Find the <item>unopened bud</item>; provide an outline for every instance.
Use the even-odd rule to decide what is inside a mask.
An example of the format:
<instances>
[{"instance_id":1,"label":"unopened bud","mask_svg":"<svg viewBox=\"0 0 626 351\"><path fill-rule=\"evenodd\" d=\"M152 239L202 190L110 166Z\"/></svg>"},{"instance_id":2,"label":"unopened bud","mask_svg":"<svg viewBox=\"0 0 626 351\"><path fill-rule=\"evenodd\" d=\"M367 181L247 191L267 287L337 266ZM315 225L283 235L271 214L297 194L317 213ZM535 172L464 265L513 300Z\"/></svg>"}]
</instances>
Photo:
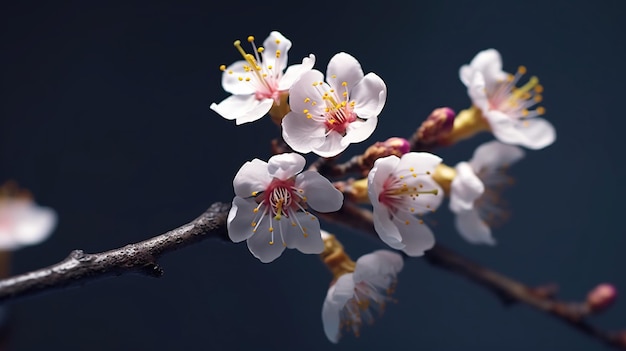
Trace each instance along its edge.
<instances>
[{"instance_id":1,"label":"unopened bud","mask_svg":"<svg viewBox=\"0 0 626 351\"><path fill-rule=\"evenodd\" d=\"M591 313L597 313L602 311L608 308L613 304L617 297L617 290L612 284L604 283L598 285L588 293L586 301L586 305Z\"/></svg>"},{"instance_id":2,"label":"unopened bud","mask_svg":"<svg viewBox=\"0 0 626 351\"><path fill-rule=\"evenodd\" d=\"M384 142L384 145L389 153L389 155L395 155L400 157L410 151L410 144L408 140L403 138L397 137L391 137Z\"/></svg>"},{"instance_id":3,"label":"unopened bud","mask_svg":"<svg viewBox=\"0 0 626 351\"><path fill-rule=\"evenodd\" d=\"M421 144L426 145L435 143L440 139L448 135L452 131L454 124L454 120L456 116L455 112L451 109L447 107L441 107L443 108L438 108L432 111L428 118L423 122L417 132L417 139Z\"/></svg>"},{"instance_id":4,"label":"unopened bud","mask_svg":"<svg viewBox=\"0 0 626 351\"><path fill-rule=\"evenodd\" d=\"M411 150L409 141L403 138L396 137L392 137L383 142L377 142L371 146L359 157L358 164L362 171L362 176L367 176L367 175L373 166L375 161L380 158L392 155L400 157Z\"/></svg>"}]
</instances>

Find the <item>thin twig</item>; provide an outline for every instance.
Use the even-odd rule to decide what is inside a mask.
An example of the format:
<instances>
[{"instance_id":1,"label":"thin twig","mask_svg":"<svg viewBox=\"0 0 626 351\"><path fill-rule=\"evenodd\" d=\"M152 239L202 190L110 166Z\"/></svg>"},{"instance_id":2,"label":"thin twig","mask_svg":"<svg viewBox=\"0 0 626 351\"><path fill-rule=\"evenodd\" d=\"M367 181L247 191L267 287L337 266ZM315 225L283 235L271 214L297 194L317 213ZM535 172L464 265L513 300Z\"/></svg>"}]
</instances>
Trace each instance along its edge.
<instances>
[{"instance_id":1,"label":"thin twig","mask_svg":"<svg viewBox=\"0 0 626 351\"><path fill-rule=\"evenodd\" d=\"M159 278L164 273L156 261L163 255L211 237L218 237L227 241L226 218L231 204L215 203L200 216L191 222L172 230L144 241L101 253L87 254L80 250L73 250L67 258L56 264L27 273L0 280L0 302L12 299L28 296L42 292L72 286L82 285L90 281L110 276L117 276L129 273L137 273Z\"/></svg>"}]
</instances>

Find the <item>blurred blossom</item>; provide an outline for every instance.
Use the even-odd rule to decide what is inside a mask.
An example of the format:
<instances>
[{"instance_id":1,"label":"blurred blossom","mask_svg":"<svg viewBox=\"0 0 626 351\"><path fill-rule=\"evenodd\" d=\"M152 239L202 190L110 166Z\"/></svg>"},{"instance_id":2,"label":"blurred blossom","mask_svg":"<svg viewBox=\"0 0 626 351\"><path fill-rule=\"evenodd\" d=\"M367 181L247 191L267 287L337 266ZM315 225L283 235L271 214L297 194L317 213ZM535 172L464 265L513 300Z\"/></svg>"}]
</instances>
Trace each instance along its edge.
<instances>
[{"instance_id":1,"label":"blurred blossom","mask_svg":"<svg viewBox=\"0 0 626 351\"><path fill-rule=\"evenodd\" d=\"M534 107L542 101L543 88L535 76L531 77L527 83L520 87L516 86L520 79L526 72L526 68L522 65L514 75L502 71L502 61L499 52L494 49L488 49L477 54L469 65L465 65L460 68L460 79L468 89L468 93L474 105L479 109L487 123L489 128L497 139L504 143L523 146L532 149L541 149L553 143L557 137L553 126L547 120L537 117L545 113L544 107Z\"/></svg>"},{"instance_id":2,"label":"blurred blossom","mask_svg":"<svg viewBox=\"0 0 626 351\"><path fill-rule=\"evenodd\" d=\"M314 54L304 58L301 63L287 67L287 53L293 44L279 32L273 31L264 42L262 47L255 47L253 36L248 38L253 48L253 54L246 53L238 40L233 43L244 59L236 62L227 67L223 65L219 68L223 70L222 85L225 90L233 95L227 98L218 104L214 103L209 107L226 119L235 120L237 125L258 120L270 111L273 105L286 105L284 94L303 73L308 71L313 67L315 60Z\"/></svg>"},{"instance_id":3,"label":"blurred blossom","mask_svg":"<svg viewBox=\"0 0 626 351\"><path fill-rule=\"evenodd\" d=\"M363 323L373 324L375 311L381 315L387 302L394 301L390 296L394 291L397 274L403 269L403 259L399 254L385 250L380 250L362 256L357 260L352 272L347 272L339 276L330 287L324 302L322 310L322 320L325 333L330 342L337 343L341 336L341 329L351 331L358 337Z\"/></svg>"},{"instance_id":4,"label":"blurred blossom","mask_svg":"<svg viewBox=\"0 0 626 351\"><path fill-rule=\"evenodd\" d=\"M432 111L428 118L422 123L417 132L417 140L424 145L430 145L447 136L452 131L456 115L454 111L446 106L441 108L438 108Z\"/></svg>"},{"instance_id":5,"label":"blurred blossom","mask_svg":"<svg viewBox=\"0 0 626 351\"><path fill-rule=\"evenodd\" d=\"M298 152L304 153L313 152L322 157L336 156L347 148L350 143L362 142L372 134L377 124L377 118L385 104L387 88L382 79L374 73L364 75L360 63L348 53L338 53L329 62L326 73L326 82L323 81L324 77L320 71L312 70L304 73L289 91L291 110L282 121L283 138L291 148Z\"/></svg>"},{"instance_id":6,"label":"blurred blossom","mask_svg":"<svg viewBox=\"0 0 626 351\"><path fill-rule=\"evenodd\" d=\"M373 207L373 216L375 229L381 239L392 248L402 250L410 256L420 256L434 245L435 240L431 231L421 218L414 217L437 209L443 199L443 192L440 186L432 179L431 174L441 162L441 158L432 154L423 152L419 153L411 152L400 157L392 156L378 159L368 176L368 194Z\"/></svg>"},{"instance_id":7,"label":"blurred blossom","mask_svg":"<svg viewBox=\"0 0 626 351\"><path fill-rule=\"evenodd\" d=\"M458 163L455 168L455 174L450 186L450 210L456 214L455 225L462 237L471 243L495 245L495 241L492 236L489 223L501 217L506 213L499 203L501 188L511 182L511 178L504 174L504 169L521 159L524 155L524 151L519 147L503 144L497 141L493 141L481 145L475 151L471 161Z\"/></svg>"},{"instance_id":8,"label":"blurred blossom","mask_svg":"<svg viewBox=\"0 0 626 351\"><path fill-rule=\"evenodd\" d=\"M27 191L19 189L16 184L9 182L0 187L0 251L12 251L22 247L37 244L45 240L49 237L56 225L57 221L57 216L55 211L50 208L38 206Z\"/></svg>"},{"instance_id":9,"label":"blurred blossom","mask_svg":"<svg viewBox=\"0 0 626 351\"><path fill-rule=\"evenodd\" d=\"M605 310L613 304L617 298L618 293L616 287L613 285L608 283L600 284L588 293L586 300L586 304L588 307L590 312L597 313Z\"/></svg>"},{"instance_id":10,"label":"blurred blossom","mask_svg":"<svg viewBox=\"0 0 626 351\"><path fill-rule=\"evenodd\" d=\"M271 262L281 255L285 247L297 249L306 254L320 254L324 247L320 234L320 225L316 217L308 211L308 206L319 212L331 212L339 210L343 203L343 195L325 178L315 171L302 171L305 165L305 158L293 152L272 156L267 163L257 159L245 163L235 176L233 183L235 195L227 221L228 233L233 242L247 241L248 248L255 257L265 263Z\"/></svg>"}]
</instances>

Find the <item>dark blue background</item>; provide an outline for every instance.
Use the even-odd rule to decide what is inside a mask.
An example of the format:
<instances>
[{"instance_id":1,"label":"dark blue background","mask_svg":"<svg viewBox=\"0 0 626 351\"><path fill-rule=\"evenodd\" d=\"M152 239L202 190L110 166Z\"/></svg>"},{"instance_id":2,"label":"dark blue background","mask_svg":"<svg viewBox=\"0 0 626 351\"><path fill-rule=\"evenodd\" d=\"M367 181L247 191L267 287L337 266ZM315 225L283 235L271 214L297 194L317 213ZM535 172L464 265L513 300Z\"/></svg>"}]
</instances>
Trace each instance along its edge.
<instances>
[{"instance_id":1,"label":"dark blue background","mask_svg":"<svg viewBox=\"0 0 626 351\"><path fill-rule=\"evenodd\" d=\"M219 66L238 59L232 40L254 34L260 42L272 30L279 30L293 41L291 63L313 52L322 71L333 54L343 50L359 58L366 72L373 71L385 79L389 88L387 103L371 142L393 136L407 136L434 107L466 108L470 104L457 70L480 50L495 47L503 54L505 70L512 71L522 63L543 82L547 118L557 127L558 141L546 150L533 152L512 170L518 182L506 195L513 208L512 220L494 232L499 245L494 248L471 246L458 238L445 207L436 215L438 240L474 259L530 284L559 283L565 299L580 299L598 282L610 281L626 292L623 219L625 127L622 103L626 95L625 13L621 1L494 1L477 2L240 2L236 1L169 3L160 1L3 3L0 8L0 180L13 179L33 191L39 203L56 208L61 219L57 230L47 243L15 253L13 272L19 273L57 262L74 249L97 252L144 239L190 221L212 202L232 200L232 176L247 159L270 157L269 140L280 132L268 119L238 127L207 109L228 95L221 89ZM209 241L169 255L161 261L166 273L162 280L129 275L11 303L12 345L16 350L64 349L73 350L149 349L154 350L340 349L503 350L596 350L604 347L561 323L522 305L506 308L486 290L417 259L408 262L400 276L395 305L358 339L349 336L333 347L324 336L319 315L330 277L315 255L306 256L289 251L269 266L257 262L244 246ZM354 258L382 246L351 232L335 230ZM485 135L439 153L450 166L469 157L477 144L490 138ZM608 329L626 327L626 301L593 321ZM348 149L351 154L365 149L365 143Z\"/></svg>"}]
</instances>

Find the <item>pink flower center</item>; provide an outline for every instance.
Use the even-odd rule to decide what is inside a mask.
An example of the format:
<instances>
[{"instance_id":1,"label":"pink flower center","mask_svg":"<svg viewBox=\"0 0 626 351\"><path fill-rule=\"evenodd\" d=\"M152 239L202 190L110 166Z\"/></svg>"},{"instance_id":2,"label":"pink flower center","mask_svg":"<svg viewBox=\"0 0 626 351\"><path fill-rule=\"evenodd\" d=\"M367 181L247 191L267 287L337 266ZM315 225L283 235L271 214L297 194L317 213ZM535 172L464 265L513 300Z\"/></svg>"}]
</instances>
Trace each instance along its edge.
<instances>
[{"instance_id":1,"label":"pink flower center","mask_svg":"<svg viewBox=\"0 0 626 351\"><path fill-rule=\"evenodd\" d=\"M399 212L406 213L413 215L433 210L431 206L416 199L421 195L438 195L438 189L424 189L424 185L418 179L418 175L425 175L416 173L413 167L405 170L401 170L395 174L391 174L385 181L379 194L378 201L388 209L391 217L397 219L396 217ZM430 174L427 171L426 175Z\"/></svg>"},{"instance_id":2,"label":"pink flower center","mask_svg":"<svg viewBox=\"0 0 626 351\"><path fill-rule=\"evenodd\" d=\"M297 206L301 199L296 192L295 184L295 180L292 178L284 180L274 178L265 190L263 199L261 200L264 205L271 209L271 215L280 220L281 216L290 217L290 209L296 210L300 207Z\"/></svg>"},{"instance_id":3,"label":"pink flower center","mask_svg":"<svg viewBox=\"0 0 626 351\"><path fill-rule=\"evenodd\" d=\"M486 90L489 106L489 110L496 110L502 112L508 116L515 119L524 119L538 116L545 113L545 109L540 106L532 110L528 109L542 101L542 97L543 87L539 84L539 80L536 76L531 77L527 83L520 87L515 87L519 80L526 72L526 68L521 65L515 75L508 75L506 80L497 82Z\"/></svg>"},{"instance_id":4,"label":"pink flower center","mask_svg":"<svg viewBox=\"0 0 626 351\"><path fill-rule=\"evenodd\" d=\"M324 123L326 127L327 131L334 131L345 136L348 125L353 122L357 120L357 116L349 105L341 107L337 109L330 109L326 114L326 119Z\"/></svg>"}]
</instances>

